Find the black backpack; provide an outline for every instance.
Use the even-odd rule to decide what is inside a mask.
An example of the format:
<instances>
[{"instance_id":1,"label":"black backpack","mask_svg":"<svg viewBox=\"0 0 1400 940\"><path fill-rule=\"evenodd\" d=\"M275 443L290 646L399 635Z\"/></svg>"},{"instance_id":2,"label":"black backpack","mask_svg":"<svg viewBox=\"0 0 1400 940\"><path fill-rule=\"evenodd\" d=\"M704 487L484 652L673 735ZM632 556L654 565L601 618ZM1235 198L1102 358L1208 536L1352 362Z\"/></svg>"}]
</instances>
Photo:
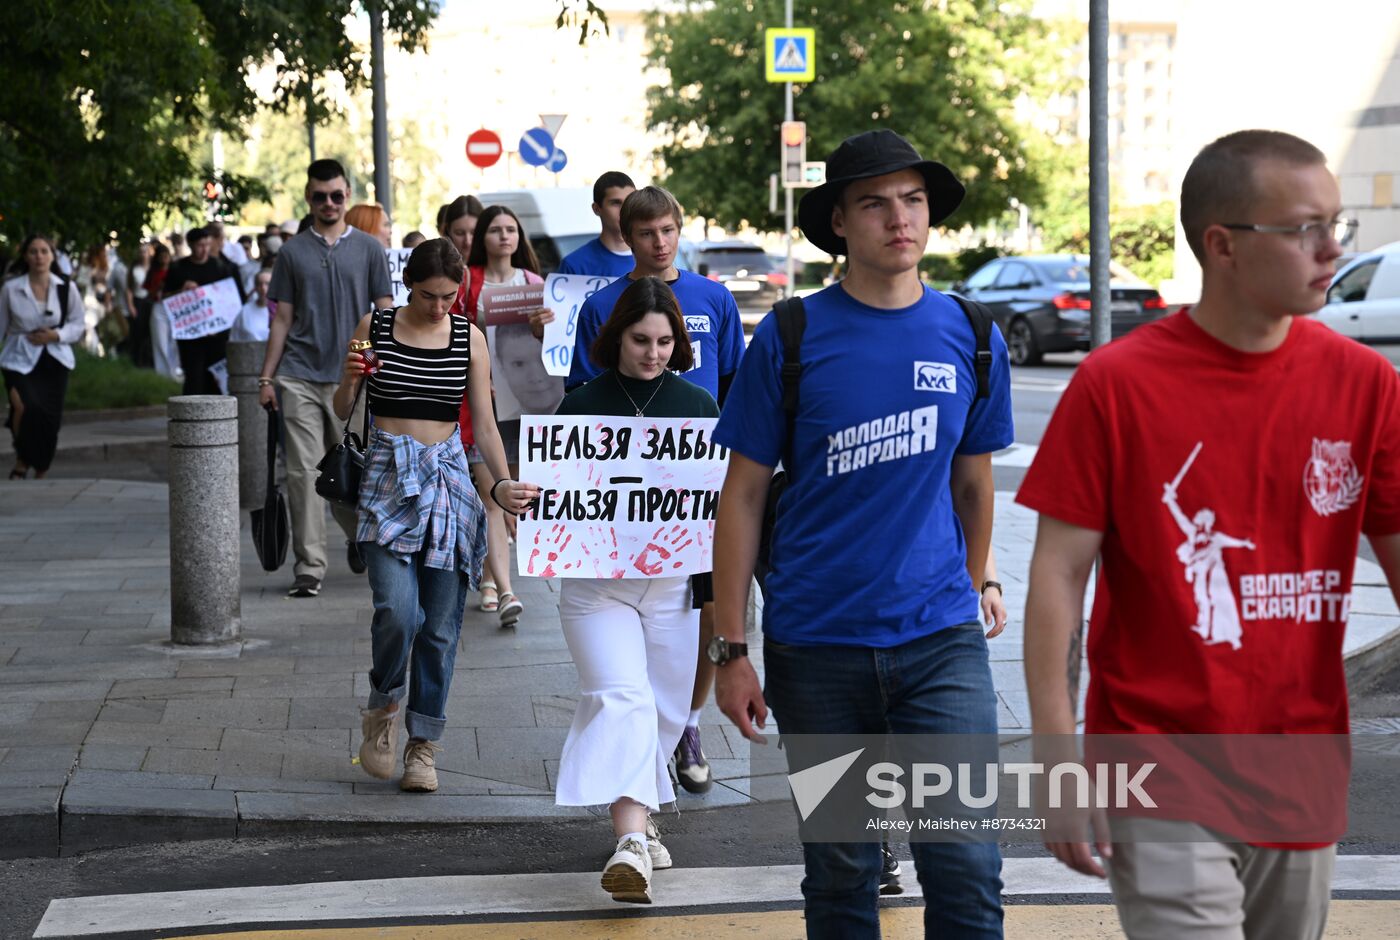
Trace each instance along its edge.
<instances>
[{"instance_id":1,"label":"black backpack","mask_svg":"<svg viewBox=\"0 0 1400 940\"><path fill-rule=\"evenodd\" d=\"M802 369L800 349L806 323L805 307L800 296L777 301L774 310L783 351L781 378L783 389L782 403L786 422L785 446L783 453L783 469L774 474L770 482L760 536L760 541L754 575L766 598L766 578L771 569L770 561L773 532L778 516L780 499L790 484L789 469L793 464L792 454ZM991 338L993 319L990 309L983 304L950 294L967 316L975 336L974 366L976 381L975 401L990 398Z\"/></svg>"}]
</instances>

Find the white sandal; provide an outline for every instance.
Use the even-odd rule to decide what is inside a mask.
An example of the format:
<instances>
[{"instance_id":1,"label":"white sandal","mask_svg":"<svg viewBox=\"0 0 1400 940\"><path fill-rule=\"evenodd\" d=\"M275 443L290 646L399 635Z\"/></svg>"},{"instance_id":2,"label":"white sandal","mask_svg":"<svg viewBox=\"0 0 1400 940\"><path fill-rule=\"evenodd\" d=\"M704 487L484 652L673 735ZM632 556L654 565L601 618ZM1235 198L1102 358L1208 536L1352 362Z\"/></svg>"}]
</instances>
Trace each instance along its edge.
<instances>
[{"instance_id":1,"label":"white sandal","mask_svg":"<svg viewBox=\"0 0 1400 940\"><path fill-rule=\"evenodd\" d=\"M487 612L496 612L499 607L499 599L495 582L491 581L482 581L479 585L481 597L479 605L480 610Z\"/></svg>"}]
</instances>

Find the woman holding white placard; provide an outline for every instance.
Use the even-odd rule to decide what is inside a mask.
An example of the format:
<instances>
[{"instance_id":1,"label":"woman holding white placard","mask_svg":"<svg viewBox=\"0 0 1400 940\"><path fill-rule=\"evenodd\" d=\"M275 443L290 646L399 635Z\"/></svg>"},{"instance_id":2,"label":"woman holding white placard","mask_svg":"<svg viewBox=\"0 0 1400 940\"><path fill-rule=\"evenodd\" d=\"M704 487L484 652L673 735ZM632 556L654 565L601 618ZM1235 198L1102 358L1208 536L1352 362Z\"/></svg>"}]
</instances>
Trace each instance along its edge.
<instances>
[{"instance_id":1,"label":"woman holding white placard","mask_svg":"<svg viewBox=\"0 0 1400 940\"><path fill-rule=\"evenodd\" d=\"M506 206L492 205L481 211L466 260L468 276L463 282L466 291L459 290L459 307L470 321L483 329L492 352L492 370L499 377L505 377L504 364L494 349L500 327L487 324L480 317L480 296L483 288L505 286L523 287L542 283L538 260L517 216ZM482 583L482 610L497 610L501 627L512 627L520 618L524 606L512 590L506 519L498 509L488 504L488 579ZM512 473L516 473L521 408L508 386L498 381L494 388L499 430ZM472 466L479 488L485 478L484 469L478 464Z\"/></svg>"},{"instance_id":2,"label":"woman holding white placard","mask_svg":"<svg viewBox=\"0 0 1400 940\"><path fill-rule=\"evenodd\" d=\"M579 675L581 696L561 759L556 790L558 805L609 805L617 843L602 875L602 886L615 900L649 903L651 870L671 867L670 854L660 842L650 814L676 798L666 766L687 722L698 653L699 612L693 605L689 576L625 579L564 578L560 593L561 626ZM716 418L720 410L707 391L673 374L692 367L693 354L681 312L670 288L660 278L644 277L631 284L622 294L589 352L602 374L567 395L556 414L667 418Z\"/></svg>"}]
</instances>

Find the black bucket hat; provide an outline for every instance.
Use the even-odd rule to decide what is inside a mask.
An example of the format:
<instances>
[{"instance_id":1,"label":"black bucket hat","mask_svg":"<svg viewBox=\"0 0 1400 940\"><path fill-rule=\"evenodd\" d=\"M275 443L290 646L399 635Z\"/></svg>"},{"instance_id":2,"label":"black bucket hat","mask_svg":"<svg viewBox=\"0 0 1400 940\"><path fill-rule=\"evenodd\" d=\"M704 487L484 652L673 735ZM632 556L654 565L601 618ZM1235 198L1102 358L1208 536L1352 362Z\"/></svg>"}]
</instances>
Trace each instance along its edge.
<instances>
[{"instance_id":1,"label":"black bucket hat","mask_svg":"<svg viewBox=\"0 0 1400 940\"><path fill-rule=\"evenodd\" d=\"M846 255L846 240L833 232L831 221L832 211L841 193L850 182L894 173L907 169L917 169L926 180L931 226L940 223L953 213L964 198L965 189L947 166L931 160L925 160L909 142L892 130L880 129L848 137L827 159L827 181L804 195L799 204L797 224L811 243L833 255Z\"/></svg>"}]
</instances>

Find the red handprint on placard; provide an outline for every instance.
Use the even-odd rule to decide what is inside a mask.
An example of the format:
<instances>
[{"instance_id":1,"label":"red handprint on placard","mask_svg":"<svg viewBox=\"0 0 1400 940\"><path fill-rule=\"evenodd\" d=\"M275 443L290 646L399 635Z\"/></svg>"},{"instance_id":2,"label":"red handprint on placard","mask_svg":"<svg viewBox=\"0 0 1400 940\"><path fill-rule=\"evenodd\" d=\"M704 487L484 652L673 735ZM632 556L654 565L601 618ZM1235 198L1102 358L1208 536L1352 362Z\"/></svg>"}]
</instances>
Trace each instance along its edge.
<instances>
[{"instance_id":1,"label":"red handprint on placard","mask_svg":"<svg viewBox=\"0 0 1400 940\"><path fill-rule=\"evenodd\" d=\"M571 541L572 535L566 533L566 526L556 523L550 529L547 541L542 549L541 544L542 531L537 531L533 540L533 545L526 569L527 574L535 575L536 561L541 554L545 555L546 564L539 576L549 578L557 576L553 564Z\"/></svg>"},{"instance_id":2,"label":"red handprint on placard","mask_svg":"<svg viewBox=\"0 0 1400 940\"><path fill-rule=\"evenodd\" d=\"M666 564L674 555L690 545L694 540L690 537L688 527L674 524L663 539L664 525L655 532L644 549L639 553L633 563L634 567L645 575L651 577L659 576L665 570ZM671 562L672 569L681 567L683 563L679 561ZM651 557L654 551L657 560L653 561Z\"/></svg>"}]
</instances>

